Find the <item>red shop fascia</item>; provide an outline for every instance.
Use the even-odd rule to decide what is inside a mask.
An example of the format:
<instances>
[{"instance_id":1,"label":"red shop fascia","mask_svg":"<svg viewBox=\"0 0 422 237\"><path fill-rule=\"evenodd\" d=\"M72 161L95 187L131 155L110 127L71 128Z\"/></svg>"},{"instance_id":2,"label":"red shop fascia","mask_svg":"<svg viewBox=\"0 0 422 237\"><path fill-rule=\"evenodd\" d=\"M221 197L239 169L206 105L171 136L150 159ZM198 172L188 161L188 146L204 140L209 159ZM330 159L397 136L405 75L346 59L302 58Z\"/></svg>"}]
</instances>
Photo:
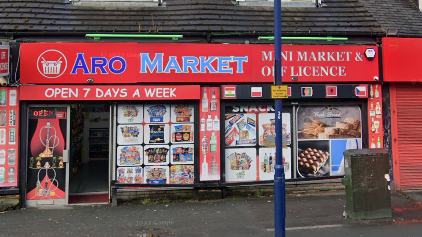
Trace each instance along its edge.
<instances>
[{"instance_id":1,"label":"red shop fascia","mask_svg":"<svg viewBox=\"0 0 422 237\"><path fill-rule=\"evenodd\" d=\"M206 44L157 44L121 43L21 43L21 58L20 101L101 101L168 100L198 100L201 105L203 87L220 87L221 105L225 103L257 100L271 100L270 88L274 80L274 45ZM338 100L364 100L363 113L368 124L360 129L367 128L364 148L383 147L381 105L380 101L382 88L379 82L379 59L378 46L372 45L364 46L282 45L282 81L289 86L287 103L294 103L298 101L324 101L328 103ZM224 108L218 110L224 115ZM155 89L153 94L146 92ZM374 128L374 120L377 128Z\"/></svg>"}]
</instances>

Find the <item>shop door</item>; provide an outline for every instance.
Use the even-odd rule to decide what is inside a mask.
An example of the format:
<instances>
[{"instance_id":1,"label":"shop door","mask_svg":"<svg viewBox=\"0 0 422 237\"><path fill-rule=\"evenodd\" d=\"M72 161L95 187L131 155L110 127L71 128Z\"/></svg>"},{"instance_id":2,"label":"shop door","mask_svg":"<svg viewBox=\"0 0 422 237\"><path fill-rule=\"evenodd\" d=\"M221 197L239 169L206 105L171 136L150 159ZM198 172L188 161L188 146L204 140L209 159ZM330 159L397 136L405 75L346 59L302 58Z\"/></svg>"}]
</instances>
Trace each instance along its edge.
<instances>
[{"instance_id":1,"label":"shop door","mask_svg":"<svg viewBox=\"0 0 422 237\"><path fill-rule=\"evenodd\" d=\"M420 119L422 112L422 94L420 93L422 89L422 85L418 84L396 84L391 86L391 99L392 135L393 160L395 187L400 190L422 189L422 172L420 172L422 165L422 159L419 151L422 146L422 128L420 125Z\"/></svg>"},{"instance_id":2,"label":"shop door","mask_svg":"<svg viewBox=\"0 0 422 237\"><path fill-rule=\"evenodd\" d=\"M69 157L69 135L70 120L67 118L70 113L70 106L66 105L30 105L27 110L28 114L28 124L27 129L26 156L28 160L26 200L27 205L63 205L68 204L68 200L69 168L67 164Z\"/></svg>"}]
</instances>

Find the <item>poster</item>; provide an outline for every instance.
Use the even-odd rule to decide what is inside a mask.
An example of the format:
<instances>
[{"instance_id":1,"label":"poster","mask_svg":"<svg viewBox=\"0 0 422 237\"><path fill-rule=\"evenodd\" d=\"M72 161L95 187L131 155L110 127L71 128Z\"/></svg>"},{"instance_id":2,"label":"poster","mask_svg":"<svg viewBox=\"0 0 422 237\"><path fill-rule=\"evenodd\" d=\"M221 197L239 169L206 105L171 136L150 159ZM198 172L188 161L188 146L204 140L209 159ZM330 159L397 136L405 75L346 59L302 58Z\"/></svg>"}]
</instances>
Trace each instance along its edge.
<instances>
[{"instance_id":1,"label":"poster","mask_svg":"<svg viewBox=\"0 0 422 237\"><path fill-rule=\"evenodd\" d=\"M142 124L132 124L128 125L118 125L117 128L117 143L120 145L141 144L142 144L143 140L142 131L143 133L142 127L143 129Z\"/></svg>"},{"instance_id":2,"label":"poster","mask_svg":"<svg viewBox=\"0 0 422 237\"><path fill-rule=\"evenodd\" d=\"M174 165L170 167L170 183L173 184L193 184L194 182L194 166L192 165Z\"/></svg>"},{"instance_id":3,"label":"poster","mask_svg":"<svg viewBox=\"0 0 422 237\"><path fill-rule=\"evenodd\" d=\"M347 105L328 106L300 106L297 111L298 127L297 172L299 177L326 177L340 175L344 173L343 166L344 159L342 154L346 149L353 148L362 148L362 138L361 110L359 106Z\"/></svg>"},{"instance_id":4,"label":"poster","mask_svg":"<svg viewBox=\"0 0 422 237\"><path fill-rule=\"evenodd\" d=\"M259 169L259 180L274 180L276 160L276 156L275 147L271 147L273 148L260 148L259 151L259 161L258 165ZM285 177L286 180L291 178L292 168L291 152L291 148L289 147L283 147L283 162Z\"/></svg>"},{"instance_id":5,"label":"poster","mask_svg":"<svg viewBox=\"0 0 422 237\"><path fill-rule=\"evenodd\" d=\"M369 118L368 122L369 124L369 141L370 143L369 148L383 148L383 129L382 106L382 91L381 84L371 84L369 87L369 96L368 100Z\"/></svg>"},{"instance_id":6,"label":"poster","mask_svg":"<svg viewBox=\"0 0 422 237\"><path fill-rule=\"evenodd\" d=\"M117 180L119 183L128 184L139 184L143 183L142 168L143 167L118 167L117 170Z\"/></svg>"},{"instance_id":7,"label":"poster","mask_svg":"<svg viewBox=\"0 0 422 237\"><path fill-rule=\"evenodd\" d=\"M171 164L194 164L194 144L185 144L183 145L172 145L170 149L171 155L170 153L171 160Z\"/></svg>"},{"instance_id":8,"label":"poster","mask_svg":"<svg viewBox=\"0 0 422 237\"><path fill-rule=\"evenodd\" d=\"M267 147L275 147L275 113L259 113L259 124L258 128L259 132L259 145ZM291 117L289 113L282 113L282 126L283 140L282 138L283 146L285 147L291 144Z\"/></svg>"},{"instance_id":9,"label":"poster","mask_svg":"<svg viewBox=\"0 0 422 237\"><path fill-rule=\"evenodd\" d=\"M167 144L170 142L169 135L170 131L169 130L169 125L167 124L146 124L144 128L144 143L147 144Z\"/></svg>"},{"instance_id":10,"label":"poster","mask_svg":"<svg viewBox=\"0 0 422 237\"><path fill-rule=\"evenodd\" d=\"M144 183L149 184L168 184L169 176L169 167L167 166L145 166L144 171Z\"/></svg>"},{"instance_id":11,"label":"poster","mask_svg":"<svg viewBox=\"0 0 422 237\"><path fill-rule=\"evenodd\" d=\"M18 115L19 107L17 102L18 94L17 88L11 87L5 87L0 90L0 138L0 187L18 187L18 139L19 131L18 120L19 116Z\"/></svg>"},{"instance_id":12,"label":"poster","mask_svg":"<svg viewBox=\"0 0 422 237\"><path fill-rule=\"evenodd\" d=\"M120 124L143 123L143 106L141 105L118 105L117 110L117 122Z\"/></svg>"},{"instance_id":13,"label":"poster","mask_svg":"<svg viewBox=\"0 0 422 237\"><path fill-rule=\"evenodd\" d=\"M193 118L194 111L194 107L191 105L171 105L171 122L174 123L184 123L188 122L193 123L194 121L194 116Z\"/></svg>"},{"instance_id":14,"label":"poster","mask_svg":"<svg viewBox=\"0 0 422 237\"><path fill-rule=\"evenodd\" d=\"M66 199L65 183L66 179L66 163L63 162L63 152L66 148L66 137L67 133L66 126L67 124L66 119L67 107L48 108L36 107L29 107L29 117L28 134L29 138L28 155L28 187L27 200Z\"/></svg>"},{"instance_id":15,"label":"poster","mask_svg":"<svg viewBox=\"0 0 422 237\"><path fill-rule=\"evenodd\" d=\"M170 155L169 146L167 145L146 145L144 148L144 164L147 165L162 165L169 164L169 153Z\"/></svg>"},{"instance_id":16,"label":"poster","mask_svg":"<svg viewBox=\"0 0 422 237\"><path fill-rule=\"evenodd\" d=\"M225 169L226 175L225 181L228 182L253 181L257 181L257 167L256 165L257 153L255 148L234 148L232 149L226 149L225 154Z\"/></svg>"},{"instance_id":17,"label":"poster","mask_svg":"<svg viewBox=\"0 0 422 237\"><path fill-rule=\"evenodd\" d=\"M117 149L117 165L120 166L135 166L142 165L143 163L143 151L142 146L118 146Z\"/></svg>"},{"instance_id":18,"label":"poster","mask_svg":"<svg viewBox=\"0 0 422 237\"><path fill-rule=\"evenodd\" d=\"M168 123L170 120L170 106L168 105L156 104L158 105L144 105L144 115L145 119L144 122L147 123Z\"/></svg>"},{"instance_id":19,"label":"poster","mask_svg":"<svg viewBox=\"0 0 422 237\"><path fill-rule=\"evenodd\" d=\"M200 167L200 181L216 181L220 180L220 170L221 166L220 157L220 87L201 87L201 96L199 117L200 119L200 129L199 133L200 149L199 155Z\"/></svg>"},{"instance_id":20,"label":"poster","mask_svg":"<svg viewBox=\"0 0 422 237\"><path fill-rule=\"evenodd\" d=\"M193 143L194 141L194 124L172 124L171 127L171 142L175 144L186 143Z\"/></svg>"},{"instance_id":21,"label":"poster","mask_svg":"<svg viewBox=\"0 0 422 237\"><path fill-rule=\"evenodd\" d=\"M241 113L237 114L225 114L225 143L226 147L241 146L256 146L256 121L257 117L256 114L250 113Z\"/></svg>"}]
</instances>

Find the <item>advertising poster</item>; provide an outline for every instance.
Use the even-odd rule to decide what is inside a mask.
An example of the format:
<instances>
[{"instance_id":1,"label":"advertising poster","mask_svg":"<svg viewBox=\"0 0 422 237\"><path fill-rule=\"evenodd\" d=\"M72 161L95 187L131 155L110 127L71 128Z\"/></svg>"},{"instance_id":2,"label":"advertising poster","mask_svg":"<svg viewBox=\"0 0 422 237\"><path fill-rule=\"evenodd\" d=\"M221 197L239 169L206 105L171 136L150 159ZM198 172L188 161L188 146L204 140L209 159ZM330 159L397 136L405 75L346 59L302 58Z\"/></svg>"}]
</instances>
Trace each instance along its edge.
<instances>
[{"instance_id":1,"label":"advertising poster","mask_svg":"<svg viewBox=\"0 0 422 237\"><path fill-rule=\"evenodd\" d=\"M120 145L141 144L142 144L143 140L142 132L143 132L142 128L143 128L142 124L131 124L129 125L118 125L117 128L117 143Z\"/></svg>"},{"instance_id":2,"label":"advertising poster","mask_svg":"<svg viewBox=\"0 0 422 237\"><path fill-rule=\"evenodd\" d=\"M194 107L191 105L171 105L171 122L174 123L184 123L188 122L193 123L194 121L194 116L193 118L194 111Z\"/></svg>"},{"instance_id":3,"label":"advertising poster","mask_svg":"<svg viewBox=\"0 0 422 237\"><path fill-rule=\"evenodd\" d=\"M337 175L342 171L343 157L342 153L349 147L361 148L362 127L361 124L361 110L359 106L340 105L336 106L300 106L297 111L298 125L298 142L297 167L298 177L327 177Z\"/></svg>"},{"instance_id":4,"label":"advertising poster","mask_svg":"<svg viewBox=\"0 0 422 237\"><path fill-rule=\"evenodd\" d=\"M8 88L4 88L0 89L0 187L18 187L18 137L19 131L18 120L19 116L18 114L19 108L17 100L18 96L18 89L12 87Z\"/></svg>"},{"instance_id":5,"label":"advertising poster","mask_svg":"<svg viewBox=\"0 0 422 237\"><path fill-rule=\"evenodd\" d=\"M250 113L242 113L238 114L225 114L225 144L227 147L240 146L256 146L256 114Z\"/></svg>"},{"instance_id":6,"label":"advertising poster","mask_svg":"<svg viewBox=\"0 0 422 237\"><path fill-rule=\"evenodd\" d=\"M173 144L188 143L193 143L194 141L194 124L172 124L171 127L171 141Z\"/></svg>"},{"instance_id":7,"label":"advertising poster","mask_svg":"<svg viewBox=\"0 0 422 237\"><path fill-rule=\"evenodd\" d=\"M200 159L200 181L216 181L220 180L220 105L220 87L201 87L200 116L200 145L201 147L199 161Z\"/></svg>"},{"instance_id":8,"label":"advertising poster","mask_svg":"<svg viewBox=\"0 0 422 237\"><path fill-rule=\"evenodd\" d=\"M194 182L194 166L192 165L174 165L170 167L170 183L173 184L193 184Z\"/></svg>"},{"instance_id":9,"label":"advertising poster","mask_svg":"<svg viewBox=\"0 0 422 237\"><path fill-rule=\"evenodd\" d=\"M167 166L145 166L144 171L144 183L149 184L168 184L169 182L169 167Z\"/></svg>"},{"instance_id":10,"label":"advertising poster","mask_svg":"<svg viewBox=\"0 0 422 237\"><path fill-rule=\"evenodd\" d=\"M255 148L242 148L244 149L236 148L231 149L225 149L225 170L226 174L225 178L226 182L234 182L253 181L257 181L257 165L256 167L257 159L257 153Z\"/></svg>"},{"instance_id":11,"label":"advertising poster","mask_svg":"<svg viewBox=\"0 0 422 237\"><path fill-rule=\"evenodd\" d=\"M194 144L185 144L183 145L175 145L177 146L172 145L170 150L171 152L171 164L194 164Z\"/></svg>"},{"instance_id":12,"label":"advertising poster","mask_svg":"<svg viewBox=\"0 0 422 237\"><path fill-rule=\"evenodd\" d=\"M169 125L167 124L146 124L144 128L144 143L147 144L167 144L170 142L169 135L170 131L169 130Z\"/></svg>"},{"instance_id":13,"label":"advertising poster","mask_svg":"<svg viewBox=\"0 0 422 237\"><path fill-rule=\"evenodd\" d=\"M46 108L38 107L31 107L29 110L29 117L28 134L29 138L28 151L28 187L27 200L66 199L65 188L66 171L65 167L66 163L63 162L63 150L66 149L66 135L68 131L66 131L66 119L67 107L61 107L54 108L50 107Z\"/></svg>"},{"instance_id":14,"label":"advertising poster","mask_svg":"<svg viewBox=\"0 0 422 237\"><path fill-rule=\"evenodd\" d=\"M259 171L259 180L274 180L276 157L275 147L271 147L273 148L259 148L259 165L258 163ZM292 172L291 149L290 147L283 147L283 163L285 175L285 179L291 179Z\"/></svg>"},{"instance_id":15,"label":"advertising poster","mask_svg":"<svg viewBox=\"0 0 422 237\"><path fill-rule=\"evenodd\" d=\"M143 106L141 105L118 105L118 109L117 116L118 114L117 122L120 124L143 123Z\"/></svg>"},{"instance_id":16,"label":"advertising poster","mask_svg":"<svg viewBox=\"0 0 422 237\"><path fill-rule=\"evenodd\" d=\"M158 105L145 105L144 107L145 123L168 123L170 120L170 109L169 105L164 105L160 104Z\"/></svg>"},{"instance_id":17,"label":"advertising poster","mask_svg":"<svg viewBox=\"0 0 422 237\"><path fill-rule=\"evenodd\" d=\"M169 153L170 153L168 145L162 145L158 146L152 145L146 145L144 148L144 164L147 165L162 165L169 164Z\"/></svg>"},{"instance_id":18,"label":"advertising poster","mask_svg":"<svg viewBox=\"0 0 422 237\"><path fill-rule=\"evenodd\" d=\"M381 84L370 84L369 87L369 96L368 100L369 116L369 136L370 148L383 148L383 130L382 107L382 91Z\"/></svg>"},{"instance_id":19,"label":"advertising poster","mask_svg":"<svg viewBox=\"0 0 422 237\"><path fill-rule=\"evenodd\" d=\"M117 170L117 179L119 183L132 184L139 184L143 183L142 170L142 168L140 167L118 167Z\"/></svg>"},{"instance_id":20,"label":"advertising poster","mask_svg":"<svg viewBox=\"0 0 422 237\"><path fill-rule=\"evenodd\" d=\"M267 147L275 147L275 113L259 113L259 145ZM291 122L290 124L291 119L289 113L282 113L282 120L283 126L282 124L283 138L283 148L291 144Z\"/></svg>"},{"instance_id":21,"label":"advertising poster","mask_svg":"<svg viewBox=\"0 0 422 237\"><path fill-rule=\"evenodd\" d=\"M143 158L142 154L143 154L142 146L118 146L117 149L117 165L120 166L138 166L143 164Z\"/></svg>"}]
</instances>

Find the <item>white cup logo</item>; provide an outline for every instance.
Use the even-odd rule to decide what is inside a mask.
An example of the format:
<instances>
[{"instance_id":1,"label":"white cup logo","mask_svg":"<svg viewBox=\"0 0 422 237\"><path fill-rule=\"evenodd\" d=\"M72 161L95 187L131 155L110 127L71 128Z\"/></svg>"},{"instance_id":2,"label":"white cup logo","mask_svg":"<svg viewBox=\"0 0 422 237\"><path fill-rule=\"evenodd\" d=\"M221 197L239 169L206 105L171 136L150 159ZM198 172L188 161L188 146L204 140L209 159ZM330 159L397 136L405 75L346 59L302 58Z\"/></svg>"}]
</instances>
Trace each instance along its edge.
<instances>
[{"instance_id":1,"label":"white cup logo","mask_svg":"<svg viewBox=\"0 0 422 237\"><path fill-rule=\"evenodd\" d=\"M61 76L66 71L67 67L67 60L64 54L61 52L57 50L51 49L52 50L47 50L42 53L38 58L37 63L37 67L40 74L47 78L57 78Z\"/></svg>"}]
</instances>

